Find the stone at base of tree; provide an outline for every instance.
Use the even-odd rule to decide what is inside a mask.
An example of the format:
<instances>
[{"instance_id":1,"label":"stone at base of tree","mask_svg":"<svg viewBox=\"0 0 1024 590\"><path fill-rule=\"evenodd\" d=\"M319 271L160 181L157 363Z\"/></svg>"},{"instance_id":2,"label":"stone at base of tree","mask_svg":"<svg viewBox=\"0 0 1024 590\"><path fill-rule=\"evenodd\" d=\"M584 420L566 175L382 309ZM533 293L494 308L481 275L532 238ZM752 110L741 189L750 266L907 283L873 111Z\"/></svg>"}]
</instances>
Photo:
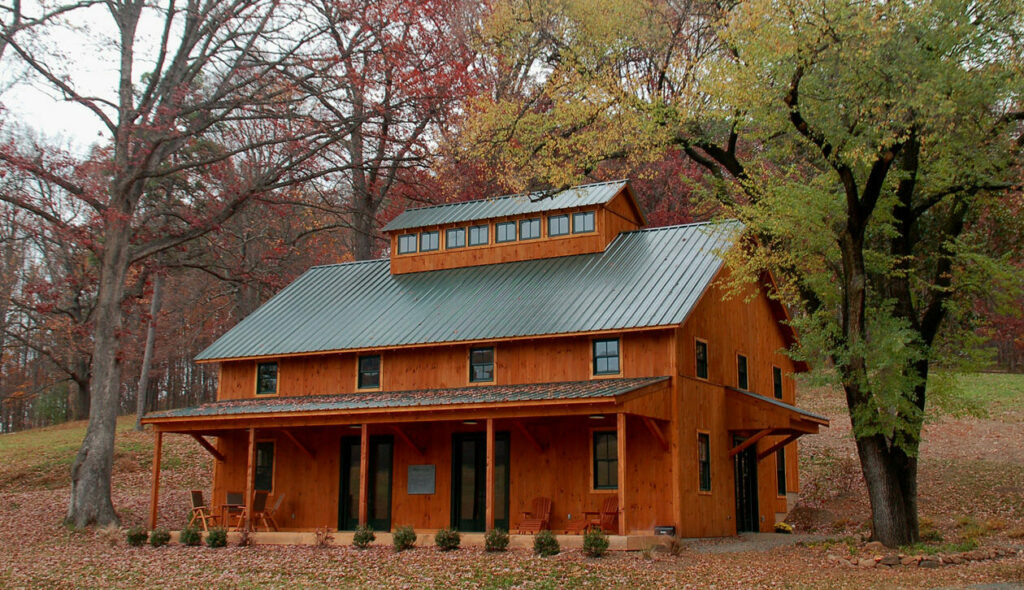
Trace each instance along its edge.
<instances>
[{"instance_id":1,"label":"stone at base of tree","mask_svg":"<svg viewBox=\"0 0 1024 590\"><path fill-rule=\"evenodd\" d=\"M899 561L903 566L915 565L921 560L920 556L905 556Z\"/></svg>"},{"instance_id":2,"label":"stone at base of tree","mask_svg":"<svg viewBox=\"0 0 1024 590\"><path fill-rule=\"evenodd\" d=\"M936 568L940 566L940 562L934 558L928 557L923 559L919 562L918 566L922 568Z\"/></svg>"},{"instance_id":3,"label":"stone at base of tree","mask_svg":"<svg viewBox=\"0 0 1024 590\"><path fill-rule=\"evenodd\" d=\"M886 551L885 545L880 542L876 541L872 541L865 545L864 550L871 553L880 553Z\"/></svg>"},{"instance_id":4,"label":"stone at base of tree","mask_svg":"<svg viewBox=\"0 0 1024 590\"><path fill-rule=\"evenodd\" d=\"M874 559L869 558L865 559L859 559L857 566L864 568L872 568L876 567L877 563Z\"/></svg>"},{"instance_id":5,"label":"stone at base of tree","mask_svg":"<svg viewBox=\"0 0 1024 590\"><path fill-rule=\"evenodd\" d=\"M881 565L892 566L896 565L900 565L901 561L898 555L892 554L883 557L879 562Z\"/></svg>"}]
</instances>

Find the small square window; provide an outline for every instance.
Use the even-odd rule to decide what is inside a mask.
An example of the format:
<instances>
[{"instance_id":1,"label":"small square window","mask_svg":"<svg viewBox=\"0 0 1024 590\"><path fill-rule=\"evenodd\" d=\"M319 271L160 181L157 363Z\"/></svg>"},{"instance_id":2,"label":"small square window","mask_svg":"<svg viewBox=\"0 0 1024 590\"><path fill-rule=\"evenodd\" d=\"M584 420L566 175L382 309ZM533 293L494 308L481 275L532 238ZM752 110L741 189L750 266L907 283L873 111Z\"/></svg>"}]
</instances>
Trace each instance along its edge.
<instances>
[{"instance_id":1,"label":"small square window","mask_svg":"<svg viewBox=\"0 0 1024 590\"><path fill-rule=\"evenodd\" d=\"M262 441L256 443L254 472L254 490L261 491L271 492L273 488L274 460L274 454L275 446L273 441Z\"/></svg>"},{"instance_id":2,"label":"small square window","mask_svg":"<svg viewBox=\"0 0 1024 590\"><path fill-rule=\"evenodd\" d=\"M695 346L696 368L696 377L703 379L708 379L708 346L706 342L697 339Z\"/></svg>"},{"instance_id":3,"label":"small square window","mask_svg":"<svg viewBox=\"0 0 1024 590\"><path fill-rule=\"evenodd\" d=\"M257 370L257 376L256 395L272 395L277 394L277 384L278 364L275 362L258 363Z\"/></svg>"},{"instance_id":4,"label":"small square window","mask_svg":"<svg viewBox=\"0 0 1024 590\"><path fill-rule=\"evenodd\" d=\"M593 340L593 372L595 375L610 374L618 374L620 371L619 358L619 339Z\"/></svg>"},{"instance_id":5,"label":"small square window","mask_svg":"<svg viewBox=\"0 0 1024 590\"><path fill-rule=\"evenodd\" d=\"M398 239L398 253L400 254L413 253L417 251L417 236L414 234L406 234L404 235L400 235Z\"/></svg>"},{"instance_id":6,"label":"small square window","mask_svg":"<svg viewBox=\"0 0 1024 590\"><path fill-rule=\"evenodd\" d=\"M489 243L489 229L487 225L481 225L479 226L471 226L469 229L469 246L474 246L485 245Z\"/></svg>"},{"instance_id":7,"label":"small square window","mask_svg":"<svg viewBox=\"0 0 1024 590\"><path fill-rule=\"evenodd\" d=\"M737 385L739 389L747 390L749 389L748 370L747 357L743 355L737 355Z\"/></svg>"},{"instance_id":8,"label":"small square window","mask_svg":"<svg viewBox=\"0 0 1024 590\"><path fill-rule=\"evenodd\" d=\"M569 215L558 215L548 217L548 237L566 235L570 233L569 224Z\"/></svg>"},{"instance_id":9,"label":"small square window","mask_svg":"<svg viewBox=\"0 0 1024 590\"><path fill-rule=\"evenodd\" d=\"M447 249L452 249L461 248L466 246L466 228L455 228L446 230L445 243Z\"/></svg>"},{"instance_id":10,"label":"small square window","mask_svg":"<svg viewBox=\"0 0 1024 590\"><path fill-rule=\"evenodd\" d=\"M775 398L779 399L783 399L783 389L782 372L781 368L777 367L773 367L773 391Z\"/></svg>"},{"instance_id":11,"label":"small square window","mask_svg":"<svg viewBox=\"0 0 1024 590\"><path fill-rule=\"evenodd\" d=\"M430 232L422 232L420 235L420 252L435 251L439 249L439 231L432 231Z\"/></svg>"},{"instance_id":12,"label":"small square window","mask_svg":"<svg viewBox=\"0 0 1024 590\"><path fill-rule=\"evenodd\" d=\"M710 436L706 433L698 433L698 451L699 491L711 491L710 451Z\"/></svg>"},{"instance_id":13,"label":"small square window","mask_svg":"<svg viewBox=\"0 0 1024 590\"><path fill-rule=\"evenodd\" d=\"M359 361L358 388L380 388L380 377L381 357L377 355L359 357Z\"/></svg>"},{"instance_id":14,"label":"small square window","mask_svg":"<svg viewBox=\"0 0 1024 590\"><path fill-rule=\"evenodd\" d=\"M618 480L617 451L617 432L602 431L604 432L594 432L593 439L593 483L594 489L617 489Z\"/></svg>"},{"instance_id":15,"label":"small square window","mask_svg":"<svg viewBox=\"0 0 1024 590\"><path fill-rule=\"evenodd\" d=\"M592 211L588 211L586 212L582 212L574 213L572 217L573 228L572 229L573 233L586 233L595 231L594 212Z\"/></svg>"},{"instance_id":16,"label":"small square window","mask_svg":"<svg viewBox=\"0 0 1024 590\"><path fill-rule=\"evenodd\" d=\"M470 351L470 382L494 382L494 348L472 348Z\"/></svg>"},{"instance_id":17,"label":"small square window","mask_svg":"<svg viewBox=\"0 0 1024 590\"><path fill-rule=\"evenodd\" d=\"M496 243L516 241L516 223L514 222L504 222L496 224Z\"/></svg>"},{"instance_id":18,"label":"small square window","mask_svg":"<svg viewBox=\"0 0 1024 590\"><path fill-rule=\"evenodd\" d=\"M541 237L541 221L538 217L537 219L529 219L521 220L519 229L520 233L520 240L536 239Z\"/></svg>"}]
</instances>

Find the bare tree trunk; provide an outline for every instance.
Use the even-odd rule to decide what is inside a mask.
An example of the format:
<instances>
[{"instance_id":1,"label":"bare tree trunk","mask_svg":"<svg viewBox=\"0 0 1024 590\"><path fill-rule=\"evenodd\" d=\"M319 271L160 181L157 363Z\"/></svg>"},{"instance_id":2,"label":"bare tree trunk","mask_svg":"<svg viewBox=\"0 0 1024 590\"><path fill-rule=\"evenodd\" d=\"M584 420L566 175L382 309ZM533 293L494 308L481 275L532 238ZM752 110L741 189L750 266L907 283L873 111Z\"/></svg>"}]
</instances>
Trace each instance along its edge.
<instances>
[{"instance_id":1,"label":"bare tree trunk","mask_svg":"<svg viewBox=\"0 0 1024 590\"><path fill-rule=\"evenodd\" d=\"M149 321L146 338L144 353L138 386L135 430L143 431L141 420L146 410L148 398L149 374L152 362L155 339L157 317L160 312L162 300L163 275L158 273L154 277Z\"/></svg>"}]
</instances>

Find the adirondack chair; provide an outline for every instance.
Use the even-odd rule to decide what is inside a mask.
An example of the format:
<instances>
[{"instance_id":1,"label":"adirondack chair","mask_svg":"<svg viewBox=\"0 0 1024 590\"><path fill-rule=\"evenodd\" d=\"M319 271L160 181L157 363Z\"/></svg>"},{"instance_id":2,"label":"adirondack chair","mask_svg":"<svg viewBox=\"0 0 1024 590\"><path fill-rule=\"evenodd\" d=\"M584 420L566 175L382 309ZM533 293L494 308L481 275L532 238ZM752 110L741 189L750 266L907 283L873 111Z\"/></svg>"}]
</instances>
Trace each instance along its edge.
<instances>
[{"instance_id":1,"label":"adirondack chair","mask_svg":"<svg viewBox=\"0 0 1024 590\"><path fill-rule=\"evenodd\" d=\"M531 510L522 512L520 518L518 534L536 533L542 530L549 529L552 509L552 503L551 499L544 497L537 497L533 500Z\"/></svg>"},{"instance_id":2,"label":"adirondack chair","mask_svg":"<svg viewBox=\"0 0 1024 590\"><path fill-rule=\"evenodd\" d=\"M618 497L613 495L605 498L599 511L583 511L583 518L571 521L566 529L566 534L583 534L586 530L594 528L602 530L607 533L614 534L618 533L617 523L618 519Z\"/></svg>"},{"instance_id":3,"label":"adirondack chair","mask_svg":"<svg viewBox=\"0 0 1024 590\"><path fill-rule=\"evenodd\" d=\"M209 506L206 505L203 499L203 492L200 490L190 490L191 500L191 514L189 522L190 527L194 525L196 521L200 521L203 531L209 531L209 524L217 525L217 519L212 513Z\"/></svg>"}]
</instances>

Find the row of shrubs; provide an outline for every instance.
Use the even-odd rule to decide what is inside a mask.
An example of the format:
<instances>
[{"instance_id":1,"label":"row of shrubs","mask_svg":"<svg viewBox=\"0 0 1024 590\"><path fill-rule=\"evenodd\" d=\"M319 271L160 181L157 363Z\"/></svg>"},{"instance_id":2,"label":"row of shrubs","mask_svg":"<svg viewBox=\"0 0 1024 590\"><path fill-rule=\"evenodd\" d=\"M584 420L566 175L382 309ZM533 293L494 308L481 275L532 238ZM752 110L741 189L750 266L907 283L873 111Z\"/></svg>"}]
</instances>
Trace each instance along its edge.
<instances>
[{"instance_id":1,"label":"row of shrubs","mask_svg":"<svg viewBox=\"0 0 1024 590\"><path fill-rule=\"evenodd\" d=\"M129 529L127 533L127 543L132 546L140 546L148 543L155 547L165 546L170 540L170 534L166 529L158 528L149 533L144 527L138 526ZM585 533L583 539L583 549L585 554L591 557L600 557L608 550L609 542L607 537L601 530L590 530ZM555 555L561 551L556 536L550 531L544 530L535 535L533 549L535 554L545 557ZM414 547L418 536L412 527L404 526L396 529L392 536L395 551L400 552ZM435 545L443 551L451 551L459 548L461 541L460 532L445 527L435 535ZM507 550L510 535L502 529L493 529L485 534L485 550L491 552ZM361 526L354 532L353 545L360 549L366 549L375 539L373 528L366 526ZM224 547L227 543L227 529L216 527L209 530L206 540L206 545L212 548ZM190 546L200 546L203 541L201 532L197 528L186 526L181 530L180 543Z\"/></svg>"}]
</instances>

